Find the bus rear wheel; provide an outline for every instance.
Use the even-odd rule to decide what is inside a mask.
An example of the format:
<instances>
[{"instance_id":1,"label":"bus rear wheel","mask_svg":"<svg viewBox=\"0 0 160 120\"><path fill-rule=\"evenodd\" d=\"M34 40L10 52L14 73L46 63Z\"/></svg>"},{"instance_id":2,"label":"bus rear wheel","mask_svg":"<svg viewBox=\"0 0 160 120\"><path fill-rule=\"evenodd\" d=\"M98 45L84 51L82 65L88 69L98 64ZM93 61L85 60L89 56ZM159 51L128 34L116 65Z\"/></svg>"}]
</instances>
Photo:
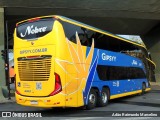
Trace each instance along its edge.
<instances>
[{"instance_id":1,"label":"bus rear wheel","mask_svg":"<svg viewBox=\"0 0 160 120\"><path fill-rule=\"evenodd\" d=\"M89 94L88 97L88 104L86 105L86 109L90 110L91 109L95 108L96 107L97 99L97 94L95 90L93 89L91 89Z\"/></svg>"},{"instance_id":2,"label":"bus rear wheel","mask_svg":"<svg viewBox=\"0 0 160 120\"><path fill-rule=\"evenodd\" d=\"M98 106L102 107L107 105L109 100L109 95L110 97L109 92L109 90L107 88L103 88L100 96L97 103L98 105Z\"/></svg>"}]
</instances>

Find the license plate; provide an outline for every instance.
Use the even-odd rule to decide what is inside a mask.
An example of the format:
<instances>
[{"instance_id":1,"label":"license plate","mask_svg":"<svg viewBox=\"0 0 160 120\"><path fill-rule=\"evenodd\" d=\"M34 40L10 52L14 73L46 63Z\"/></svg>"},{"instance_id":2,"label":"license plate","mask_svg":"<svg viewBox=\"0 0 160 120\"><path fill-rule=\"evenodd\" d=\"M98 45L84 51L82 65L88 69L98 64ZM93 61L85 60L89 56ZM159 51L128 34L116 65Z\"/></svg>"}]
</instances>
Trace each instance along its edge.
<instances>
[{"instance_id":1,"label":"license plate","mask_svg":"<svg viewBox=\"0 0 160 120\"><path fill-rule=\"evenodd\" d=\"M31 100L30 103L32 105L37 105L38 103L39 102L35 100Z\"/></svg>"}]
</instances>

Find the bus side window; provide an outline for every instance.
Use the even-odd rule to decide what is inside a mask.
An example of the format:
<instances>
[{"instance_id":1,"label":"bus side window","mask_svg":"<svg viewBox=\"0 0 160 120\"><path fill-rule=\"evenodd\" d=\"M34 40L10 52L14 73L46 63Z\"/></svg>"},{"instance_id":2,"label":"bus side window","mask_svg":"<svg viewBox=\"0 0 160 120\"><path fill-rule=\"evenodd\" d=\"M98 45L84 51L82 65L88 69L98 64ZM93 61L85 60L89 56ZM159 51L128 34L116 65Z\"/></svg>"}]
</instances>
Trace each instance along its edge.
<instances>
[{"instance_id":1,"label":"bus side window","mask_svg":"<svg viewBox=\"0 0 160 120\"><path fill-rule=\"evenodd\" d=\"M89 41L88 40L83 33L79 33L78 36L80 40L81 44L81 45L85 46L89 46ZM76 34L72 36L69 40L75 43L78 43L77 42L76 38ZM75 41L76 41L76 42L75 42Z\"/></svg>"},{"instance_id":2,"label":"bus side window","mask_svg":"<svg viewBox=\"0 0 160 120\"><path fill-rule=\"evenodd\" d=\"M78 34L81 44L85 46L88 46L88 41L86 37L86 35L81 33L82 34Z\"/></svg>"},{"instance_id":3,"label":"bus side window","mask_svg":"<svg viewBox=\"0 0 160 120\"><path fill-rule=\"evenodd\" d=\"M81 44L81 45L85 46L89 46L90 43L89 43L87 35L88 29L78 26L65 22L62 21L63 29L64 27L64 32L69 41L70 41L76 44L77 43L76 36L76 31L78 34L78 36L80 40Z\"/></svg>"}]
</instances>

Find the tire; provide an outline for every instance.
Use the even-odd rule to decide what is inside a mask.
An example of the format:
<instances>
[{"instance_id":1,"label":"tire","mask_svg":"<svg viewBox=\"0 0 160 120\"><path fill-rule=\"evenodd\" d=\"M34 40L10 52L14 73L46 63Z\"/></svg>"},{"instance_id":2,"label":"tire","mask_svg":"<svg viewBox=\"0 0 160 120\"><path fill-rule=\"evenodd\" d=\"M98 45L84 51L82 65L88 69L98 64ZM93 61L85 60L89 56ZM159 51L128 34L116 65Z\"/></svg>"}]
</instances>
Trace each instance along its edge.
<instances>
[{"instance_id":1,"label":"tire","mask_svg":"<svg viewBox=\"0 0 160 120\"><path fill-rule=\"evenodd\" d=\"M146 84L144 83L142 83L142 95L145 94L146 86Z\"/></svg>"},{"instance_id":2,"label":"tire","mask_svg":"<svg viewBox=\"0 0 160 120\"><path fill-rule=\"evenodd\" d=\"M109 90L107 88L103 88L100 96L99 97L98 102L97 100L97 105L101 107L106 106L108 103L110 95Z\"/></svg>"},{"instance_id":3,"label":"tire","mask_svg":"<svg viewBox=\"0 0 160 120\"><path fill-rule=\"evenodd\" d=\"M95 90L93 89L91 89L89 94L88 97L88 104L86 105L86 109L90 110L91 109L95 108L96 107L97 99L97 94Z\"/></svg>"}]
</instances>

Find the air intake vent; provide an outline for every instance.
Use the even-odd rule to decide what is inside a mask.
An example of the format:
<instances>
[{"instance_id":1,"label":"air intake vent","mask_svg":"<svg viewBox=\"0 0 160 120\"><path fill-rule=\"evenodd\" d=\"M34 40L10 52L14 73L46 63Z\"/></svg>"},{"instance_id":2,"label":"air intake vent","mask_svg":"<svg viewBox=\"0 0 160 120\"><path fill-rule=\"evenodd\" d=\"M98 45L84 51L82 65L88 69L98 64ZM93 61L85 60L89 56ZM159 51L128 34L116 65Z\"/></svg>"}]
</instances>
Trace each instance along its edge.
<instances>
[{"instance_id":1,"label":"air intake vent","mask_svg":"<svg viewBox=\"0 0 160 120\"><path fill-rule=\"evenodd\" d=\"M51 56L42 56L38 57L32 58L29 59L24 57L22 58L18 58L18 68L19 76L21 81L46 81L48 80L50 76L51 64Z\"/></svg>"}]
</instances>

